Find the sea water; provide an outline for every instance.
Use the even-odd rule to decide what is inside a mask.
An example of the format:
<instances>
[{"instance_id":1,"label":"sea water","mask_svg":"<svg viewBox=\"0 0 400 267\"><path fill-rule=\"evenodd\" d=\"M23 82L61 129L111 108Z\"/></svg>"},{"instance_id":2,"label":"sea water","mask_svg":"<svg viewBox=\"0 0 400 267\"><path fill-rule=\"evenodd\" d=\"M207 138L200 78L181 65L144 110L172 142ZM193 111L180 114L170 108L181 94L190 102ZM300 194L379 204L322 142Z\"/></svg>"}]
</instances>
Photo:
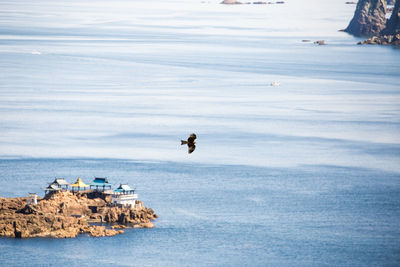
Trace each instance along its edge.
<instances>
[{"instance_id":1,"label":"sea water","mask_svg":"<svg viewBox=\"0 0 400 267\"><path fill-rule=\"evenodd\" d=\"M136 188L139 198L159 215L154 229L133 229L112 238L91 238L83 235L75 239L0 239L0 266L43 266L50 265L91 266L95 265L136 266L399 266L400 259L400 50L392 47L355 45L360 40L338 30L346 27L354 12L355 5L345 5L344 1L288 0L284 4L262 5L222 5L217 1L174 0L72 1L0 1L0 197L26 196L31 191L43 196L43 188L56 177L64 177L72 183L78 176L88 183L96 176L107 176L112 184L127 183ZM189 155L180 142L193 132L198 136L196 151ZM325 40L326 46L313 45L315 40Z\"/></svg>"}]
</instances>

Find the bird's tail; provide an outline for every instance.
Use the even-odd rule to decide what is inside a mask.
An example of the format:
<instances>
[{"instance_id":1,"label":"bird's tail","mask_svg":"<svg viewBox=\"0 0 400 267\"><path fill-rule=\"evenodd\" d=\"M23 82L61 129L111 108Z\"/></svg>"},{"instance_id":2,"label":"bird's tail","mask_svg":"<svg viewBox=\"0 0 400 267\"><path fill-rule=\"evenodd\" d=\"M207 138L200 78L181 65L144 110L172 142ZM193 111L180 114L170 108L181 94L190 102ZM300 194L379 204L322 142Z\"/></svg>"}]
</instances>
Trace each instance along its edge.
<instances>
[{"instance_id":1,"label":"bird's tail","mask_svg":"<svg viewBox=\"0 0 400 267\"><path fill-rule=\"evenodd\" d=\"M181 141L181 145L187 144L189 142L182 140Z\"/></svg>"}]
</instances>

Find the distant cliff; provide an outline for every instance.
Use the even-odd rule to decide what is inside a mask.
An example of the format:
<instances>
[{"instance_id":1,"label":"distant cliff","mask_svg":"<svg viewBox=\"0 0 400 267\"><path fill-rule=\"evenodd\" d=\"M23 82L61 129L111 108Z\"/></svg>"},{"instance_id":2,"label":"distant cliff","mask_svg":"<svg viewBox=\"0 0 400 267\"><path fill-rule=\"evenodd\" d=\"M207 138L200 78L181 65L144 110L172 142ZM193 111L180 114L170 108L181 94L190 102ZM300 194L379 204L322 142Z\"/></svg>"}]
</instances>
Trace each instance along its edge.
<instances>
[{"instance_id":1,"label":"distant cliff","mask_svg":"<svg viewBox=\"0 0 400 267\"><path fill-rule=\"evenodd\" d=\"M345 30L347 32L356 36L361 36L368 37L376 35L380 33L386 26L386 20L385 16L386 12L386 0L359 0L357 4L353 19Z\"/></svg>"},{"instance_id":2,"label":"distant cliff","mask_svg":"<svg viewBox=\"0 0 400 267\"><path fill-rule=\"evenodd\" d=\"M347 32L356 36L371 37L368 39L357 44L370 44L393 45L400 45L400 0L397 0L389 3L394 3L394 7L389 21L385 18L386 10L386 0L360 0L357 5L354 16L349 25L345 30Z\"/></svg>"}]
</instances>

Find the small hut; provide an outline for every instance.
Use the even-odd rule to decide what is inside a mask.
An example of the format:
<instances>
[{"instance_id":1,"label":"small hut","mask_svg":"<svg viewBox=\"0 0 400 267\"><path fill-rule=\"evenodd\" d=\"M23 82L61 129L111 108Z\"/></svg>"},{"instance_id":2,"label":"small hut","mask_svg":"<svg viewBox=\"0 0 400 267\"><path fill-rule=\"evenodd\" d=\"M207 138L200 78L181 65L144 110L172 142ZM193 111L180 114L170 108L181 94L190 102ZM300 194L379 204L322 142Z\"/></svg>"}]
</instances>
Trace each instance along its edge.
<instances>
[{"instance_id":1,"label":"small hut","mask_svg":"<svg viewBox=\"0 0 400 267\"><path fill-rule=\"evenodd\" d=\"M64 179L66 178L55 178L55 180L51 183L57 186L59 188L67 190L69 185L69 183Z\"/></svg>"},{"instance_id":2,"label":"small hut","mask_svg":"<svg viewBox=\"0 0 400 267\"><path fill-rule=\"evenodd\" d=\"M53 183L50 183L48 187L44 188L45 194L46 195L50 193L51 193L62 190L62 189L58 187L58 186Z\"/></svg>"},{"instance_id":3,"label":"small hut","mask_svg":"<svg viewBox=\"0 0 400 267\"><path fill-rule=\"evenodd\" d=\"M103 192L106 190L110 190L111 188L111 183L110 185L106 176L105 178L95 177L95 178L91 184L90 183L90 188L91 190L93 186L94 191Z\"/></svg>"},{"instance_id":4,"label":"small hut","mask_svg":"<svg viewBox=\"0 0 400 267\"><path fill-rule=\"evenodd\" d=\"M125 206L129 206L129 205L133 207L135 206L135 202L138 198L138 194L135 194L135 190L130 187L129 185L125 184L121 184L118 188L113 191L112 198L112 203Z\"/></svg>"},{"instance_id":5,"label":"small hut","mask_svg":"<svg viewBox=\"0 0 400 267\"><path fill-rule=\"evenodd\" d=\"M37 203L37 197L38 197L36 193L29 193L28 200L28 205L33 204L31 205L36 205Z\"/></svg>"},{"instance_id":6,"label":"small hut","mask_svg":"<svg viewBox=\"0 0 400 267\"><path fill-rule=\"evenodd\" d=\"M134 194L135 189L133 189L127 184L120 184L120 185L116 190L115 188L114 193L119 195L124 194L124 195L129 194Z\"/></svg>"},{"instance_id":7,"label":"small hut","mask_svg":"<svg viewBox=\"0 0 400 267\"><path fill-rule=\"evenodd\" d=\"M74 191L76 190L73 189L77 189L76 191L80 191L81 189L84 190L90 186L86 184L82 181L81 177L80 179L79 177L75 183L70 185L73 192Z\"/></svg>"}]
</instances>

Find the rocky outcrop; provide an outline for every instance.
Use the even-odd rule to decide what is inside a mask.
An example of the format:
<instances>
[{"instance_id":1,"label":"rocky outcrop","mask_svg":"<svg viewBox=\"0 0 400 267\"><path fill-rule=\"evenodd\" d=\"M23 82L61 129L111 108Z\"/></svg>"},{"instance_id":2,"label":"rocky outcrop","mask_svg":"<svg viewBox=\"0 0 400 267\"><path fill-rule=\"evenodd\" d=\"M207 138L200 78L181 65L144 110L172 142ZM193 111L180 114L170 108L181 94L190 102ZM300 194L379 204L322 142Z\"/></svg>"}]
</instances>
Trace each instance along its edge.
<instances>
[{"instance_id":1,"label":"rocky outcrop","mask_svg":"<svg viewBox=\"0 0 400 267\"><path fill-rule=\"evenodd\" d=\"M157 216L152 209L147 209L135 210L130 208L126 208L112 207L111 208L105 207L98 212L102 214L104 221L112 223L116 223L124 225L135 224L146 224L151 223L150 221L155 219Z\"/></svg>"},{"instance_id":2,"label":"rocky outcrop","mask_svg":"<svg viewBox=\"0 0 400 267\"><path fill-rule=\"evenodd\" d=\"M387 23L385 29L381 31L378 35L372 37L364 41L359 42L358 44L368 44L391 45L400 45L400 0L396 1L396 2L390 18Z\"/></svg>"},{"instance_id":3,"label":"rocky outcrop","mask_svg":"<svg viewBox=\"0 0 400 267\"><path fill-rule=\"evenodd\" d=\"M393 35L386 35L378 36L374 36L366 40L359 42L358 44L362 45L367 44L387 45L400 45L400 33Z\"/></svg>"},{"instance_id":4,"label":"rocky outcrop","mask_svg":"<svg viewBox=\"0 0 400 267\"><path fill-rule=\"evenodd\" d=\"M324 40L318 40L313 42L315 43L313 44L324 45L326 44Z\"/></svg>"},{"instance_id":5,"label":"rocky outcrop","mask_svg":"<svg viewBox=\"0 0 400 267\"><path fill-rule=\"evenodd\" d=\"M44 199L40 199L36 205L27 205L27 198L0 198L0 236L20 238L36 237L71 238L81 234L88 234L93 237L106 236L111 236L123 233L122 228L132 227L135 228L150 228L155 227L151 221L158 217L152 209L148 209L139 202L136 208L111 206L109 202L101 198L92 198L86 194L74 194L67 191L65 192L58 192ZM109 229L105 226L95 225L90 225L94 222L115 223L120 226L115 229Z\"/></svg>"},{"instance_id":6,"label":"rocky outcrop","mask_svg":"<svg viewBox=\"0 0 400 267\"><path fill-rule=\"evenodd\" d=\"M353 18L348 26L345 31L356 36L363 36L368 37L376 35L380 33L386 26L386 20L385 16L386 12L386 0L359 0L357 4L355 13Z\"/></svg>"}]
</instances>

